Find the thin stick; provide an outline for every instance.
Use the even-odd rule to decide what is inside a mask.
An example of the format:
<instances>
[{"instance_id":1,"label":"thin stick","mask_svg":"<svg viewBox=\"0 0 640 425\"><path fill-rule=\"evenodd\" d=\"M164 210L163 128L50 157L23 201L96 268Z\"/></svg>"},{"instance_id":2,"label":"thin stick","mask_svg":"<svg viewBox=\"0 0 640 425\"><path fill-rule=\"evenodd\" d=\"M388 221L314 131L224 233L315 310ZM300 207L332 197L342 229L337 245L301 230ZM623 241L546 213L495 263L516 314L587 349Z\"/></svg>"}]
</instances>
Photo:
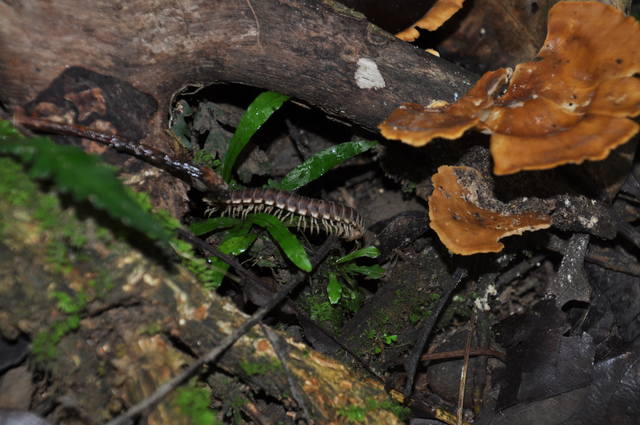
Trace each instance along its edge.
<instances>
[{"instance_id":1,"label":"thin stick","mask_svg":"<svg viewBox=\"0 0 640 425\"><path fill-rule=\"evenodd\" d=\"M21 111L14 113L13 123L18 126L23 126L41 132L79 137L95 141L119 151L132 155L150 164L167 171L183 180L196 189L203 191L209 191L213 193L224 193L227 189L227 185L217 173L207 167L197 166L185 161L180 161L157 149L133 141L120 136L104 133L92 128L74 124L60 123L41 118L26 115Z\"/></svg>"},{"instance_id":2,"label":"thin stick","mask_svg":"<svg viewBox=\"0 0 640 425\"><path fill-rule=\"evenodd\" d=\"M305 414L307 422L311 422L312 418L307 403L300 386L290 369L288 365L288 357L287 346L279 335L268 327L261 323L262 330L267 337L279 360L282 365L283 369L288 381L292 396L296 401Z\"/></svg>"},{"instance_id":3,"label":"thin stick","mask_svg":"<svg viewBox=\"0 0 640 425\"><path fill-rule=\"evenodd\" d=\"M420 358L421 361L426 361L446 359L457 358L465 356L466 350L461 348L460 350L455 350L443 352L431 353L423 354ZM486 349L478 348L479 349L474 349L469 352L469 356L490 356L495 357L503 361L507 360L506 359L506 354L502 352L490 349Z\"/></svg>"},{"instance_id":4,"label":"thin stick","mask_svg":"<svg viewBox=\"0 0 640 425\"><path fill-rule=\"evenodd\" d=\"M461 373L458 398L457 419L457 425L462 425L463 423L464 400L465 396L466 382L468 374L471 346L472 339L473 339L475 316L474 317L471 322L465 348L464 357L463 367Z\"/></svg>"},{"instance_id":5,"label":"thin stick","mask_svg":"<svg viewBox=\"0 0 640 425\"><path fill-rule=\"evenodd\" d=\"M262 287L269 287L265 281L243 266L237 258L231 255L223 253L197 236L185 229L179 228L177 232L178 237L188 242L195 247L199 249L207 255L216 257L232 266L238 275L253 284Z\"/></svg>"},{"instance_id":6,"label":"thin stick","mask_svg":"<svg viewBox=\"0 0 640 425\"><path fill-rule=\"evenodd\" d=\"M252 327L263 319L266 315L289 295L298 285L306 280L306 276L298 273L294 279L280 290L269 302L255 312L252 316L225 338L219 344L177 375L163 384L153 393L148 397L131 407L127 411L106 423L106 425L121 425L132 419L158 403L176 388L193 376L202 366L215 360L241 337L247 333ZM312 261L314 269L325 258L331 248L336 242L335 237L329 237L319 249L317 254Z\"/></svg>"}]
</instances>

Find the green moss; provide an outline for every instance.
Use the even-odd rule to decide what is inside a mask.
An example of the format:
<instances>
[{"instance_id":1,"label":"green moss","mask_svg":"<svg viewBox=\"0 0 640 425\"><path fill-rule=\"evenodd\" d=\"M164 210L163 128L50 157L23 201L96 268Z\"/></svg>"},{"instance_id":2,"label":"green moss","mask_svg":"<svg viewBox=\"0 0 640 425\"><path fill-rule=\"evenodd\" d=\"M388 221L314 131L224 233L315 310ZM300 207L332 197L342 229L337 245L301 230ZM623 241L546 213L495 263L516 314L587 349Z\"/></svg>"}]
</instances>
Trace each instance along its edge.
<instances>
[{"instance_id":1,"label":"green moss","mask_svg":"<svg viewBox=\"0 0 640 425\"><path fill-rule=\"evenodd\" d=\"M162 328L161 324L157 322L153 322L153 323L146 324L145 326L141 327L138 331L140 335L151 335L149 336L155 335L161 332Z\"/></svg>"},{"instance_id":2,"label":"green moss","mask_svg":"<svg viewBox=\"0 0 640 425\"><path fill-rule=\"evenodd\" d=\"M399 419L403 420L407 419L410 413L410 409L402 405L391 400L385 400L381 402L375 402L377 407L377 408L389 411L399 418Z\"/></svg>"},{"instance_id":3,"label":"green moss","mask_svg":"<svg viewBox=\"0 0 640 425\"><path fill-rule=\"evenodd\" d=\"M57 346L63 337L67 334L79 328L80 319L79 315L74 314L56 322L47 330L41 332L36 335L32 343L32 355L37 365L41 367L45 367L46 363L57 358Z\"/></svg>"},{"instance_id":4,"label":"green moss","mask_svg":"<svg viewBox=\"0 0 640 425\"><path fill-rule=\"evenodd\" d=\"M365 400L365 406L351 405L338 409L339 416L343 417L347 422L352 423L362 422L366 420L367 413L377 410L385 410L389 411L399 418L404 420L408 415L411 410L403 406L390 400L378 401L372 398L370 398Z\"/></svg>"},{"instance_id":5,"label":"green moss","mask_svg":"<svg viewBox=\"0 0 640 425\"><path fill-rule=\"evenodd\" d=\"M29 206L36 191L34 183L25 177L21 165L8 158L0 157L0 197L13 206Z\"/></svg>"},{"instance_id":6,"label":"green moss","mask_svg":"<svg viewBox=\"0 0 640 425\"><path fill-rule=\"evenodd\" d=\"M69 258L69 255L66 244L61 239L53 239L46 245L46 254L47 262L52 265L55 271L62 274L67 275L72 271L72 264Z\"/></svg>"},{"instance_id":7,"label":"green moss","mask_svg":"<svg viewBox=\"0 0 640 425\"><path fill-rule=\"evenodd\" d=\"M359 422L363 422L366 418L366 411L364 407L354 405L338 408L338 415L344 418L348 422L352 423Z\"/></svg>"},{"instance_id":8,"label":"green moss","mask_svg":"<svg viewBox=\"0 0 640 425\"><path fill-rule=\"evenodd\" d=\"M223 424L217 419L215 411L209 408L211 401L211 393L209 389L197 386L193 382L177 389L173 399L173 403L183 415L189 418L190 422L194 425L214 425Z\"/></svg>"},{"instance_id":9,"label":"green moss","mask_svg":"<svg viewBox=\"0 0 640 425\"><path fill-rule=\"evenodd\" d=\"M194 164L206 166L215 170L217 170L221 165L221 160L217 159L210 153L205 150L198 150L194 152L193 160Z\"/></svg>"},{"instance_id":10,"label":"green moss","mask_svg":"<svg viewBox=\"0 0 640 425\"><path fill-rule=\"evenodd\" d=\"M110 276L104 271L100 271L96 279L90 279L87 283L88 287L92 290L94 295L94 299L99 299L105 297L115 286L111 276Z\"/></svg>"},{"instance_id":11,"label":"green moss","mask_svg":"<svg viewBox=\"0 0 640 425\"><path fill-rule=\"evenodd\" d=\"M86 307L87 301L87 296L84 292L80 292L72 296L64 292L60 291L53 291L52 296L58 301L57 306L63 313L68 314L74 314L78 313Z\"/></svg>"},{"instance_id":12,"label":"green moss","mask_svg":"<svg viewBox=\"0 0 640 425\"><path fill-rule=\"evenodd\" d=\"M253 361L241 360L240 365L245 374L250 376L255 375L260 375L281 369L281 365L279 361L275 359L270 360L264 359L265 360Z\"/></svg>"}]
</instances>

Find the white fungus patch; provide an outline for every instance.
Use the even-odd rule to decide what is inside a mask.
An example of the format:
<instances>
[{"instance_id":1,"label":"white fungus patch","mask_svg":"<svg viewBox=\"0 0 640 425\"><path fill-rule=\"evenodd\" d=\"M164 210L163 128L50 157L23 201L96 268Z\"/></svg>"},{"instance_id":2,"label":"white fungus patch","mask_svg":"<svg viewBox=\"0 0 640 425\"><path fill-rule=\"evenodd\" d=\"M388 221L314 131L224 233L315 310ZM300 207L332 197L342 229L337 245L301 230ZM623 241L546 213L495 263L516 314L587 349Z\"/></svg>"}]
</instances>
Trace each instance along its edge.
<instances>
[{"instance_id":1,"label":"white fungus patch","mask_svg":"<svg viewBox=\"0 0 640 425\"><path fill-rule=\"evenodd\" d=\"M360 58L357 63L357 69L354 76L357 86L362 89L377 89L384 88L386 85L384 80L375 62L368 58Z\"/></svg>"},{"instance_id":2,"label":"white fungus patch","mask_svg":"<svg viewBox=\"0 0 640 425\"><path fill-rule=\"evenodd\" d=\"M483 295L479 297L474 300L474 304L476 308L481 311L489 311L491 308L489 304L489 297L493 297L493 296L497 295L497 291L494 285L490 283L487 287Z\"/></svg>"}]
</instances>

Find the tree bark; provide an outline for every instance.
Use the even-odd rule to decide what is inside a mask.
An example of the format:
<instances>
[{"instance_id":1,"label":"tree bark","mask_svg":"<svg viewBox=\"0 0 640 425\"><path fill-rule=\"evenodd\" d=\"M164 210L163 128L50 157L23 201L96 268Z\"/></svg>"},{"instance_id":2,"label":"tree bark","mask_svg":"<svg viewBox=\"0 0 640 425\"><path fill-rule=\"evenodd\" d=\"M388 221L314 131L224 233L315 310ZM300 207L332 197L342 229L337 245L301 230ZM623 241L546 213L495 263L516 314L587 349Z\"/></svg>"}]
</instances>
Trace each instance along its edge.
<instances>
[{"instance_id":1,"label":"tree bark","mask_svg":"<svg viewBox=\"0 0 640 425\"><path fill-rule=\"evenodd\" d=\"M328 113L372 130L401 102L428 103L435 99L453 100L463 95L473 82L474 76L451 64L400 41L367 21L363 16L332 1L300 0L200 0L177 2L168 0L98 1L90 5L78 0L62 0L51 3L38 0L0 2L0 77L3 82L0 88L0 101L12 110L32 100L69 66L79 66L126 82L155 99L158 107L147 131L148 136L157 138L164 128L172 96L187 84L204 85L216 82L236 82L281 92L320 108ZM371 59L376 64L385 85L380 88L358 88L355 76L359 59ZM119 107L128 109L127 99L121 99Z\"/></svg>"}]
</instances>

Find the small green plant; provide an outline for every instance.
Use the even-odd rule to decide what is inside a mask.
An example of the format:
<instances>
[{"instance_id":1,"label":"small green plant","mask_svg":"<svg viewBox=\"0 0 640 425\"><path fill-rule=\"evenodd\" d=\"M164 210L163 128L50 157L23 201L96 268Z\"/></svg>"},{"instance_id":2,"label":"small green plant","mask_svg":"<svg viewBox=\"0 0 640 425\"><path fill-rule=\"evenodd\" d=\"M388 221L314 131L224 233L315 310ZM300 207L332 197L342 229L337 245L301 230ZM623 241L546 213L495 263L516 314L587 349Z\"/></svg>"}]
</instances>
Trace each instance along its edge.
<instances>
[{"instance_id":1,"label":"small green plant","mask_svg":"<svg viewBox=\"0 0 640 425\"><path fill-rule=\"evenodd\" d=\"M247 251L255 241L257 236L250 231L254 225L265 229L279 246L287 258L300 269L307 272L311 271L311 264L302 244L278 218L267 214L250 214L243 220L225 217L213 218L192 224L189 230L198 235L220 230L226 229L218 248L223 253L237 255ZM289 97L273 92L265 92L257 96L244 113L229 144L223 159L221 172L225 181L235 185L231 177L236 160L251 138L273 113L279 109ZM374 141L354 141L344 143L315 154L293 170L281 182L269 181L268 185L279 190L294 190L307 184L348 159L377 145ZM212 289L219 286L229 267L225 262L215 258L207 259L215 269L208 280ZM181 139L186 139L186 130L184 117L191 115L193 111L183 104L180 109L182 115L178 115L172 128ZM208 156L207 160L211 165L216 160Z\"/></svg>"},{"instance_id":2,"label":"small green plant","mask_svg":"<svg viewBox=\"0 0 640 425\"><path fill-rule=\"evenodd\" d=\"M188 417L193 425L223 425L217 418L215 411L209 408L211 397L211 393L209 389L197 386L194 381L177 389L173 399L173 403L179 410L183 414Z\"/></svg>"},{"instance_id":3,"label":"small green plant","mask_svg":"<svg viewBox=\"0 0 640 425\"><path fill-rule=\"evenodd\" d=\"M32 351L36 364L42 366L49 360L54 359L57 355L57 346L65 335L79 328L81 318L79 313L85 308L88 301L88 296L82 292L77 293L73 296L61 291L53 291L52 295L57 301L57 307L61 312L65 314L64 318L56 321L46 330L39 333L35 336L32 345Z\"/></svg>"},{"instance_id":4,"label":"small green plant","mask_svg":"<svg viewBox=\"0 0 640 425\"><path fill-rule=\"evenodd\" d=\"M250 376L255 375L262 375L275 370L277 370L282 367L278 360L274 359L270 360L264 359L263 360L255 361L243 360L240 362L240 366L245 373Z\"/></svg>"},{"instance_id":5,"label":"small green plant","mask_svg":"<svg viewBox=\"0 0 640 425\"><path fill-rule=\"evenodd\" d=\"M391 334L384 333L382 337L383 337L383 340L386 345L391 345L397 341L398 337L397 335L393 334L389 335Z\"/></svg>"},{"instance_id":6,"label":"small green plant","mask_svg":"<svg viewBox=\"0 0 640 425\"><path fill-rule=\"evenodd\" d=\"M289 260L303 271L311 271L311 263L302 243L288 229L282 222L275 217L267 214L250 214L243 220L226 217L218 217L195 223L189 227L193 233L200 235L227 227L229 228L226 232L218 248L223 253L234 255L238 255L246 251L257 238L256 234L250 233L253 224L267 230L272 238L282 249ZM229 266L224 262L216 258L210 258L211 263L217 270L212 276L212 287L219 286Z\"/></svg>"},{"instance_id":7,"label":"small green plant","mask_svg":"<svg viewBox=\"0 0 640 425\"><path fill-rule=\"evenodd\" d=\"M359 299L355 290L355 280L358 275L362 276L368 279L380 279L384 274L384 269L379 265L361 265L357 264L356 260L364 257L372 258L376 258L381 254L376 247L370 246L355 251L336 260L332 267L334 271L328 272L327 296L332 305L346 299L347 303Z\"/></svg>"},{"instance_id":8,"label":"small green plant","mask_svg":"<svg viewBox=\"0 0 640 425\"><path fill-rule=\"evenodd\" d=\"M354 405L343 407L338 410L338 415L344 417L346 421L352 423L359 422L363 422L366 418L366 411L365 407L358 406Z\"/></svg>"},{"instance_id":9,"label":"small green plant","mask_svg":"<svg viewBox=\"0 0 640 425\"><path fill-rule=\"evenodd\" d=\"M400 419L405 419L410 411L411 410L401 405L390 400L379 401L372 398L365 399L365 406L350 405L338 409L339 416L342 416L347 422L351 423L364 422L366 419L367 413L377 410L385 410L389 411L395 415Z\"/></svg>"}]
</instances>

